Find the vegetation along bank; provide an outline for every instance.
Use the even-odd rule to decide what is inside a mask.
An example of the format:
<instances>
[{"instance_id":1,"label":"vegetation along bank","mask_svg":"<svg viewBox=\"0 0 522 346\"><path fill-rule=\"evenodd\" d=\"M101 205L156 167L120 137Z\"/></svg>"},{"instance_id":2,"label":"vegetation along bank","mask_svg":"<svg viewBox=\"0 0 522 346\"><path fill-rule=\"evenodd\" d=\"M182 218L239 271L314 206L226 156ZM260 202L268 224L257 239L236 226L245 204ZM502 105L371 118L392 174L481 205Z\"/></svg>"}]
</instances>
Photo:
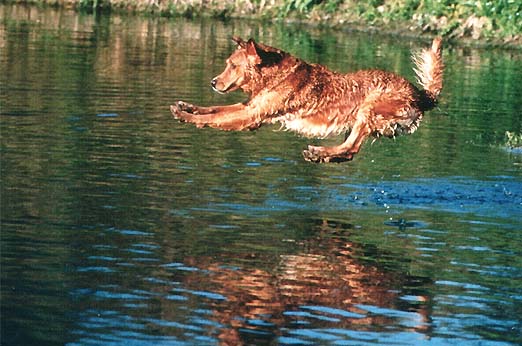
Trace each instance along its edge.
<instances>
[{"instance_id":1,"label":"vegetation along bank","mask_svg":"<svg viewBox=\"0 0 522 346\"><path fill-rule=\"evenodd\" d=\"M522 0L371 0L367 1L345 0L11 0L15 2L73 7L85 11L100 11L107 10L146 13L169 17L178 16L190 17L203 16L226 19L231 18L255 18L268 20L299 21L323 25L361 30L385 32L403 35L435 34L444 36L448 40L453 39L483 45L503 45L516 48L522 48Z\"/></svg>"}]
</instances>

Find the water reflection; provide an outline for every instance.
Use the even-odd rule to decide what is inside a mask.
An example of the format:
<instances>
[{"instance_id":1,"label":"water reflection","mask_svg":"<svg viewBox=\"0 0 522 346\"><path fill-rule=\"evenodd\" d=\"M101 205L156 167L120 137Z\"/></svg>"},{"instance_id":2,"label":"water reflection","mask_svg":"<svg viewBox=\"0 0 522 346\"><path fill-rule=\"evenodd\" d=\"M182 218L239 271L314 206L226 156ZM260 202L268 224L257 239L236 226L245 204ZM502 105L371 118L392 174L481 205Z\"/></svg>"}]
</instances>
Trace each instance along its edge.
<instances>
[{"instance_id":1,"label":"water reflection","mask_svg":"<svg viewBox=\"0 0 522 346\"><path fill-rule=\"evenodd\" d=\"M352 232L358 228L350 224L311 219L310 238L284 240L295 251L277 255L268 250L255 253L215 254L211 256L187 256L181 261L158 263L155 257L160 249L152 244L138 243L122 248L100 243L94 246L85 264L76 268L85 286L72 290L73 300L85 308L78 317L82 322L77 325L73 334L79 335L81 344L114 338L114 330L104 336L104 329L108 327L123 331L132 331L139 340L151 342L162 341L139 333L144 331L143 322L166 335L174 335L190 344L191 339L224 345L269 344L277 340L282 344L300 342L339 333L346 328L362 332L372 330L372 325L394 325L403 332L424 333L429 330L430 298L421 292L428 279L397 271L392 263L376 263L375 258L394 258L390 254L382 253L375 246L360 244L350 240ZM128 290L114 282L114 274L133 268L135 284ZM139 231L106 229L110 234L147 239L147 235ZM105 311L87 308L101 304L111 306L111 310ZM339 332L314 330L319 327L337 329ZM150 272L143 272L138 267L148 266ZM149 311L150 318L142 310Z\"/></svg>"},{"instance_id":2,"label":"water reflection","mask_svg":"<svg viewBox=\"0 0 522 346\"><path fill-rule=\"evenodd\" d=\"M198 258L199 268L209 273L202 278L198 272L185 276L183 281L187 287L199 287L203 281L222 296L227 297L226 302L214 302L212 317L224 327L217 337L226 345L241 345L246 339L251 344L286 335L280 342L284 344L291 341L306 343L306 339L314 333L308 327L317 323L341 329L345 328L365 330L369 326L376 324L402 324L405 330L420 331L428 328L426 322L428 296L414 296L410 312L402 312L397 309L398 288L423 281L422 279L409 277L404 273L396 273L384 270L370 261L365 261L363 257L378 257L377 249L365 248L349 240L351 225L331 224L326 221L314 226L313 237L299 242L296 253L258 260L271 269L249 268L226 268L210 259Z\"/></svg>"}]
</instances>

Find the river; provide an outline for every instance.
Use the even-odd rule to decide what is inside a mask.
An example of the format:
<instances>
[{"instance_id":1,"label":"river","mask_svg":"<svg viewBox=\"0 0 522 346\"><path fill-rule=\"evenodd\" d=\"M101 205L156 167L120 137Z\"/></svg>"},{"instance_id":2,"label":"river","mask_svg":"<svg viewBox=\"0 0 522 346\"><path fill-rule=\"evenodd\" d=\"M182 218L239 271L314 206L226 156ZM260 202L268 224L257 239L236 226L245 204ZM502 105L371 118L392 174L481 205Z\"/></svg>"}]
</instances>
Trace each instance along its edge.
<instances>
[{"instance_id":1,"label":"river","mask_svg":"<svg viewBox=\"0 0 522 346\"><path fill-rule=\"evenodd\" d=\"M245 99L239 92L221 96L210 89L209 81L223 70L224 61L235 48L230 36L252 37L341 72L374 67L395 71L415 81L410 55L430 42L349 31L339 31L282 23L172 19L125 15L89 15L66 10L0 4L1 226L1 344L9 345L346 345L518 345L522 339L522 151L510 147L505 133L522 134L522 59L520 52L497 49L476 49L445 44L445 83L438 108L427 113L419 130L412 135L366 143L353 161L341 164L312 164L302 160L301 151L310 143L337 143L341 139L310 140L268 125L254 132L231 133L179 123L170 116L169 105L178 100L204 105L233 103Z\"/></svg>"}]
</instances>

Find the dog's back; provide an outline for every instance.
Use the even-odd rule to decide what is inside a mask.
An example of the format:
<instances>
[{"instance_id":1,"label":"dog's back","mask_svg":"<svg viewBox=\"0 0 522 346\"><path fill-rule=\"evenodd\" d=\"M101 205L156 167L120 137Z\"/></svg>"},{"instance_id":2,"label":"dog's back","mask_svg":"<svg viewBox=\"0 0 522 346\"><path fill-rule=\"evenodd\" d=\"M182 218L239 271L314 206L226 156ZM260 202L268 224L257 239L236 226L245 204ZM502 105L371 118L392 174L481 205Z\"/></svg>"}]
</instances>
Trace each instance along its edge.
<instances>
[{"instance_id":1,"label":"dog's back","mask_svg":"<svg viewBox=\"0 0 522 346\"><path fill-rule=\"evenodd\" d=\"M272 69L269 74L263 75L263 80L271 80L271 76L275 75L279 81L274 87L261 89L257 95L266 95L268 90L278 93L278 97L272 98L278 102L274 105L276 117L267 118L266 122L281 122L283 128L297 132L305 136L323 138L349 131L353 126L361 109L371 109L375 116L369 116L365 119L373 134L391 137L403 133L411 133L416 129L423 111L432 107L434 98L428 98L425 94L404 78L393 73L379 70L364 70L346 74L335 73L319 65L307 63L289 56L294 62L294 68L284 70L290 72L287 76L278 69ZM266 97L252 97L249 103L267 102ZM261 81L260 85L271 85Z\"/></svg>"}]
</instances>

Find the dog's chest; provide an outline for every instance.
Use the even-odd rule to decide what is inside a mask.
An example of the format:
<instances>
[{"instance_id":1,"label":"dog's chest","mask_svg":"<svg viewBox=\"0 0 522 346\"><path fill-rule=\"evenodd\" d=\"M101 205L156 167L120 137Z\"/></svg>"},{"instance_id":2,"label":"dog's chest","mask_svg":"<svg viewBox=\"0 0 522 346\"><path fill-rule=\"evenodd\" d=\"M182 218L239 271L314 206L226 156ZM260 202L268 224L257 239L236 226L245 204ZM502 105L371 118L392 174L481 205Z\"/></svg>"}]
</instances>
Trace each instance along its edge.
<instances>
[{"instance_id":1,"label":"dog's chest","mask_svg":"<svg viewBox=\"0 0 522 346\"><path fill-rule=\"evenodd\" d=\"M293 131L307 137L321 138L325 138L331 135L337 135L344 132L350 128L347 123L338 123L337 118L329 119L327 117L313 116L305 116L289 113L272 119L272 123L278 122L281 123L281 129Z\"/></svg>"}]
</instances>

